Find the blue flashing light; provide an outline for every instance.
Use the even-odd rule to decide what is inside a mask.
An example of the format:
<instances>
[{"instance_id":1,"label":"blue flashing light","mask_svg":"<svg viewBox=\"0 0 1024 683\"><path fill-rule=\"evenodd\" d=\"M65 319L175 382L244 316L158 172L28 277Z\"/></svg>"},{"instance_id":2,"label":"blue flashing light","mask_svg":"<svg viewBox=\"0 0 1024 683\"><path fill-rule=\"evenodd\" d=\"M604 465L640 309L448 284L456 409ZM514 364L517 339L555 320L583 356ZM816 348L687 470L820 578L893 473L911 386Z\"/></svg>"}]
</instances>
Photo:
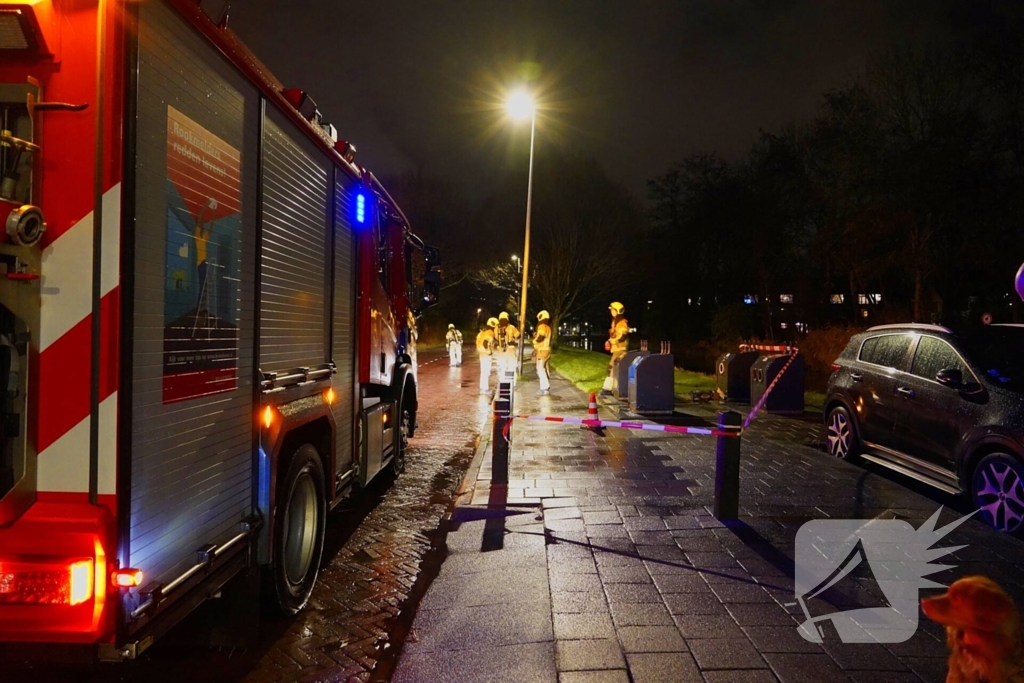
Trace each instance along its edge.
<instances>
[{"instance_id":1,"label":"blue flashing light","mask_svg":"<svg viewBox=\"0 0 1024 683\"><path fill-rule=\"evenodd\" d=\"M366 202L364 194L360 193L356 195L356 221L360 224L365 224L366 217L365 214L365 206Z\"/></svg>"}]
</instances>

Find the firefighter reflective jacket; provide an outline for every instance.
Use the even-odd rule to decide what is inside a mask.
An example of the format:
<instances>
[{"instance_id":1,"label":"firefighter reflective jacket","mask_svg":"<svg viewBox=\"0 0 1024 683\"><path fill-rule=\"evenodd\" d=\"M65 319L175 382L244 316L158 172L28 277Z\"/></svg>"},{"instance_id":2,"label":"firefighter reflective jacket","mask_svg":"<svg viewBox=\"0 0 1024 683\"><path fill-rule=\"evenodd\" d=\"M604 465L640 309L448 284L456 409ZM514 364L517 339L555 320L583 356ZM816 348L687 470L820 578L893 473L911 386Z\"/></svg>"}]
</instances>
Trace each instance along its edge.
<instances>
[{"instance_id":1,"label":"firefighter reflective jacket","mask_svg":"<svg viewBox=\"0 0 1024 683\"><path fill-rule=\"evenodd\" d=\"M609 331L610 350L612 354L618 354L625 353L628 349L629 326L627 321L624 316L615 316L612 321L612 325Z\"/></svg>"},{"instance_id":2,"label":"firefighter reflective jacket","mask_svg":"<svg viewBox=\"0 0 1024 683\"><path fill-rule=\"evenodd\" d=\"M476 349L483 355L492 355L495 339L494 329L486 328L478 333L476 340Z\"/></svg>"},{"instance_id":3,"label":"firefighter reflective jacket","mask_svg":"<svg viewBox=\"0 0 1024 683\"><path fill-rule=\"evenodd\" d=\"M535 351L550 351L551 347L551 339L552 331L551 327L546 321L542 321L538 325L533 339L533 343Z\"/></svg>"},{"instance_id":4,"label":"firefighter reflective jacket","mask_svg":"<svg viewBox=\"0 0 1024 683\"><path fill-rule=\"evenodd\" d=\"M463 337L460 331L456 329L452 329L447 332L446 337L446 341L449 345L454 342L460 345L463 343Z\"/></svg>"},{"instance_id":5,"label":"firefighter reflective jacket","mask_svg":"<svg viewBox=\"0 0 1024 683\"><path fill-rule=\"evenodd\" d=\"M519 333L516 327L510 324L500 325L494 331L496 350L499 352L509 352L514 350L519 338Z\"/></svg>"}]
</instances>

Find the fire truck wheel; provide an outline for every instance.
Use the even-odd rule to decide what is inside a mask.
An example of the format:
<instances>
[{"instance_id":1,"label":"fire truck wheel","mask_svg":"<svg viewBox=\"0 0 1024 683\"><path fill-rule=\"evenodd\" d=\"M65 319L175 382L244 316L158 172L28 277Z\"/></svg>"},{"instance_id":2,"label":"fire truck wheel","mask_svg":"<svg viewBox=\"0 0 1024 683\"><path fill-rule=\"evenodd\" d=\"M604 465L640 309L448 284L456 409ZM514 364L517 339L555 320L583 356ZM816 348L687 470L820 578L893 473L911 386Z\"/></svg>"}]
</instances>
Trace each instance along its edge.
<instances>
[{"instance_id":1,"label":"fire truck wheel","mask_svg":"<svg viewBox=\"0 0 1024 683\"><path fill-rule=\"evenodd\" d=\"M393 474L397 476L403 472L405 468L405 458L407 449L410 430L411 418L410 412L404 408L400 408L400 418L398 436L398 441L396 445L396 452L391 464Z\"/></svg>"},{"instance_id":2,"label":"fire truck wheel","mask_svg":"<svg viewBox=\"0 0 1024 683\"><path fill-rule=\"evenodd\" d=\"M307 603L317 578L324 542L326 514L325 478L319 454L312 445L305 444L296 451L278 488L274 542L274 559L271 567L273 575L274 601L281 612L290 615L299 612Z\"/></svg>"}]
</instances>

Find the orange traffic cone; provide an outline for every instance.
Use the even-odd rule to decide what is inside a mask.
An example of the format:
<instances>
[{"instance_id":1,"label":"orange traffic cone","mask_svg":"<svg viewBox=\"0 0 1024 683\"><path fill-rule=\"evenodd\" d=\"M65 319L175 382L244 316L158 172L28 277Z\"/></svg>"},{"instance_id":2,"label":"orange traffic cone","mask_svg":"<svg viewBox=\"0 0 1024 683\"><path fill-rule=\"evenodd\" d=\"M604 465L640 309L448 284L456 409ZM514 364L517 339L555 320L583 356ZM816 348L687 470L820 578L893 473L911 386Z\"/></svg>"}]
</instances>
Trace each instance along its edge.
<instances>
[{"instance_id":1,"label":"orange traffic cone","mask_svg":"<svg viewBox=\"0 0 1024 683\"><path fill-rule=\"evenodd\" d=\"M595 392L591 392L589 396L589 402L587 414L587 419L596 421L599 420L598 409ZM592 431L599 435L604 436L604 427L593 425L587 425L586 428L590 431Z\"/></svg>"}]
</instances>

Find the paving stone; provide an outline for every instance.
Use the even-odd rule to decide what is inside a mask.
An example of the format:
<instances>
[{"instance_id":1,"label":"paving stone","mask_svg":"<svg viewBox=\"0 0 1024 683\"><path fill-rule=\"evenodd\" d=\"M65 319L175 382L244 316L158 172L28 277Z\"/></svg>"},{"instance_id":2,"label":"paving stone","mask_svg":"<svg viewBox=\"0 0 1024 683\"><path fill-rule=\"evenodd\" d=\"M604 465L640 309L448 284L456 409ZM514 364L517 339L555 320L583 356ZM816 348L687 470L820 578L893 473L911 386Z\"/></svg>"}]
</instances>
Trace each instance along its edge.
<instances>
[{"instance_id":1,"label":"paving stone","mask_svg":"<svg viewBox=\"0 0 1024 683\"><path fill-rule=\"evenodd\" d=\"M637 627L626 626L615 629L624 653L684 652L688 650L686 644L677 628L665 626Z\"/></svg>"},{"instance_id":2,"label":"paving stone","mask_svg":"<svg viewBox=\"0 0 1024 683\"><path fill-rule=\"evenodd\" d=\"M560 640L605 639L614 638L616 634L609 613L583 613L581 614L555 614L553 619L555 639Z\"/></svg>"},{"instance_id":3,"label":"paving stone","mask_svg":"<svg viewBox=\"0 0 1024 683\"><path fill-rule=\"evenodd\" d=\"M550 606L546 603L527 603L511 605L496 605L440 610L419 610L415 624L416 642L406 644L406 650L411 654L444 650L454 650L490 647L549 641L553 640Z\"/></svg>"},{"instance_id":4,"label":"paving stone","mask_svg":"<svg viewBox=\"0 0 1024 683\"><path fill-rule=\"evenodd\" d=\"M615 670L593 671L578 671L564 672L560 673L558 679L559 683L630 683L627 669L617 669Z\"/></svg>"},{"instance_id":5,"label":"paving stone","mask_svg":"<svg viewBox=\"0 0 1024 683\"><path fill-rule=\"evenodd\" d=\"M632 583L605 583L605 590L610 604L621 603L662 603L662 597L653 583L648 584Z\"/></svg>"},{"instance_id":6,"label":"paving stone","mask_svg":"<svg viewBox=\"0 0 1024 683\"><path fill-rule=\"evenodd\" d=\"M465 650L424 653L403 658L402 664L391 679L392 683L420 683L424 681L487 681L491 683L519 683L526 681L541 683L556 683L554 646L551 642L538 644L491 648L484 650Z\"/></svg>"},{"instance_id":7,"label":"paving stone","mask_svg":"<svg viewBox=\"0 0 1024 683\"><path fill-rule=\"evenodd\" d=\"M790 654L768 653L763 656L781 681L785 683L846 683L850 680L848 675L839 668L831 658L824 654Z\"/></svg>"},{"instance_id":8,"label":"paving stone","mask_svg":"<svg viewBox=\"0 0 1024 683\"><path fill-rule=\"evenodd\" d=\"M913 673L905 672L881 671L848 671L849 676L854 683L921 683L922 678ZM945 678L935 679L935 683L944 683Z\"/></svg>"},{"instance_id":9,"label":"paving stone","mask_svg":"<svg viewBox=\"0 0 1024 683\"><path fill-rule=\"evenodd\" d=\"M664 605L649 603L616 603L611 605L611 609L613 620L617 628L627 626L669 626L674 624L672 617Z\"/></svg>"},{"instance_id":10,"label":"paving stone","mask_svg":"<svg viewBox=\"0 0 1024 683\"><path fill-rule=\"evenodd\" d=\"M703 672L705 683L775 683L779 680L774 673L769 670L764 669L752 670L731 670L709 671Z\"/></svg>"},{"instance_id":11,"label":"paving stone","mask_svg":"<svg viewBox=\"0 0 1024 683\"><path fill-rule=\"evenodd\" d=\"M684 638L710 639L715 638L744 638L744 633L730 615L674 615L675 622Z\"/></svg>"},{"instance_id":12,"label":"paving stone","mask_svg":"<svg viewBox=\"0 0 1024 683\"><path fill-rule=\"evenodd\" d=\"M649 584L653 583L653 579L644 566L639 561L636 564L628 566L602 566L599 573L602 581L605 585L612 584Z\"/></svg>"},{"instance_id":13,"label":"paving stone","mask_svg":"<svg viewBox=\"0 0 1024 683\"><path fill-rule=\"evenodd\" d=\"M708 615L719 614L723 615L727 613L726 609L716 596L710 593L679 593L675 594L666 594L662 596L671 614L676 615Z\"/></svg>"},{"instance_id":14,"label":"paving stone","mask_svg":"<svg viewBox=\"0 0 1024 683\"><path fill-rule=\"evenodd\" d=\"M551 575L551 591L590 591L601 592L603 588L601 581L596 573L560 573Z\"/></svg>"},{"instance_id":15,"label":"paving stone","mask_svg":"<svg viewBox=\"0 0 1024 683\"><path fill-rule=\"evenodd\" d=\"M702 671L717 669L755 669L768 667L764 660L748 639L687 639L687 643L698 665Z\"/></svg>"},{"instance_id":16,"label":"paving stone","mask_svg":"<svg viewBox=\"0 0 1024 683\"><path fill-rule=\"evenodd\" d=\"M771 595L762 587L756 584L735 582L735 583L712 584L712 589L714 593L722 603L728 604L739 603L758 603L777 604Z\"/></svg>"},{"instance_id":17,"label":"paving stone","mask_svg":"<svg viewBox=\"0 0 1024 683\"><path fill-rule=\"evenodd\" d=\"M652 572L652 578L661 593L710 593L711 589L698 572L692 571L686 571L672 574L656 574Z\"/></svg>"},{"instance_id":18,"label":"paving stone","mask_svg":"<svg viewBox=\"0 0 1024 683\"><path fill-rule=\"evenodd\" d=\"M570 671L585 671L607 669L620 669L625 668L625 660L617 640L612 639L604 640L591 640L557 641L556 646L557 667L559 672Z\"/></svg>"},{"instance_id":19,"label":"paving stone","mask_svg":"<svg viewBox=\"0 0 1024 683\"><path fill-rule=\"evenodd\" d=\"M892 672L903 671L908 671L909 667L892 653L886 646L879 644L862 643L848 644L827 640L824 644L824 651L836 661L839 666L848 672L860 670L868 670Z\"/></svg>"},{"instance_id":20,"label":"paving stone","mask_svg":"<svg viewBox=\"0 0 1024 683\"><path fill-rule=\"evenodd\" d=\"M703 683L703 679L691 656L685 653L638 653L628 655L629 668L633 683Z\"/></svg>"},{"instance_id":21,"label":"paving stone","mask_svg":"<svg viewBox=\"0 0 1024 683\"><path fill-rule=\"evenodd\" d=\"M740 626L775 626L796 628L798 623L791 614L777 604L730 604L725 607Z\"/></svg>"},{"instance_id":22,"label":"paving stone","mask_svg":"<svg viewBox=\"0 0 1024 683\"><path fill-rule=\"evenodd\" d=\"M553 613L601 613L610 614L610 610L604 593L596 591L591 592L552 591L551 596Z\"/></svg>"},{"instance_id":23,"label":"paving stone","mask_svg":"<svg viewBox=\"0 0 1024 683\"><path fill-rule=\"evenodd\" d=\"M744 626L743 630L754 645L762 653L805 653L822 654L823 650L821 645L809 642L800 635L797 629L773 626Z\"/></svg>"}]
</instances>

